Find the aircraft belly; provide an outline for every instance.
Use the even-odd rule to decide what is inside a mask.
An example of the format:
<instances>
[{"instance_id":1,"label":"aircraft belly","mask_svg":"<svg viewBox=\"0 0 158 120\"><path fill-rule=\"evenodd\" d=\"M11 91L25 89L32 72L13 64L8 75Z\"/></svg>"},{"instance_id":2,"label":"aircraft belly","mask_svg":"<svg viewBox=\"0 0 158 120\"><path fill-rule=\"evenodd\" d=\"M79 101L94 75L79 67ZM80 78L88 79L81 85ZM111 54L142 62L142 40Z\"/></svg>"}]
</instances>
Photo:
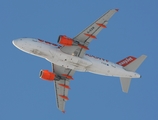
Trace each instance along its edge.
<instances>
[{"instance_id":1,"label":"aircraft belly","mask_svg":"<svg viewBox=\"0 0 158 120\"><path fill-rule=\"evenodd\" d=\"M79 61L80 63L80 59L75 58L77 57L70 56L64 53L65 54L61 53L58 49L53 50L55 49L51 49L50 51L49 49L50 56L45 59L52 63L56 64L56 65L71 69L78 71L85 72L86 70L85 66L84 65L89 65L88 62L83 65L80 64Z\"/></svg>"},{"instance_id":2,"label":"aircraft belly","mask_svg":"<svg viewBox=\"0 0 158 120\"><path fill-rule=\"evenodd\" d=\"M103 65L98 63L99 64L95 64L89 67L88 68L86 71L89 72L96 74L108 76L121 77L132 77L131 73L128 73L128 71L124 70L125 69L110 66Z\"/></svg>"},{"instance_id":3,"label":"aircraft belly","mask_svg":"<svg viewBox=\"0 0 158 120\"><path fill-rule=\"evenodd\" d=\"M30 43L24 42L20 47L22 48L18 48L25 52L39 57L45 58L50 55L48 53L47 50L48 49L43 48L43 47L40 43L36 43L32 42Z\"/></svg>"},{"instance_id":4,"label":"aircraft belly","mask_svg":"<svg viewBox=\"0 0 158 120\"><path fill-rule=\"evenodd\" d=\"M133 78L140 78L140 75L134 72L123 70L125 69L118 69L117 72L116 72L112 75L118 77Z\"/></svg>"},{"instance_id":5,"label":"aircraft belly","mask_svg":"<svg viewBox=\"0 0 158 120\"><path fill-rule=\"evenodd\" d=\"M87 72L90 72L96 74L104 75L109 76L110 74L110 69L109 69L106 67L104 67L100 64L93 64L93 65L87 68Z\"/></svg>"}]
</instances>

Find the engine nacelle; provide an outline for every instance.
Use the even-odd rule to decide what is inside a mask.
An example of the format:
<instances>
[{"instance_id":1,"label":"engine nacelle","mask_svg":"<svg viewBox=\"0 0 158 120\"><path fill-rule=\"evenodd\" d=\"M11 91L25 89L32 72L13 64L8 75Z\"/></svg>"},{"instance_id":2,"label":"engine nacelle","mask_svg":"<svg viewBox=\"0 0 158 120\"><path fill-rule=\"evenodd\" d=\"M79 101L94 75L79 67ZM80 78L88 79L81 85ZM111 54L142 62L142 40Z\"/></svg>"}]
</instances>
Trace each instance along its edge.
<instances>
[{"instance_id":1,"label":"engine nacelle","mask_svg":"<svg viewBox=\"0 0 158 120\"><path fill-rule=\"evenodd\" d=\"M77 46L78 46L84 49L89 50L88 47L81 44L77 41L72 40L74 39L68 38L68 37L64 35L60 35L58 39L58 43L65 46L74 46L72 45Z\"/></svg>"},{"instance_id":2,"label":"engine nacelle","mask_svg":"<svg viewBox=\"0 0 158 120\"><path fill-rule=\"evenodd\" d=\"M50 72L47 70L41 70L40 73L40 78L42 78L44 80L53 81L55 78L55 74L51 72Z\"/></svg>"},{"instance_id":3,"label":"engine nacelle","mask_svg":"<svg viewBox=\"0 0 158 120\"><path fill-rule=\"evenodd\" d=\"M58 39L58 43L65 46L71 46L75 44L73 43L75 43L73 39L66 37L68 36L60 35ZM77 45L77 44L76 43L76 45Z\"/></svg>"}]
</instances>

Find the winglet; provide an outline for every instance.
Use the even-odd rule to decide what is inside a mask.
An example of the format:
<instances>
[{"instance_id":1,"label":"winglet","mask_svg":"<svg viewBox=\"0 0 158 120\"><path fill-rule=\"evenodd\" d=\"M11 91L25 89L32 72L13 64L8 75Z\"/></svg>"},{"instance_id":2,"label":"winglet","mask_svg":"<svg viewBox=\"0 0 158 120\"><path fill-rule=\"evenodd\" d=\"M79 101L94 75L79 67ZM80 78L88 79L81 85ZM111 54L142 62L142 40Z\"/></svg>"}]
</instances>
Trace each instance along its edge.
<instances>
[{"instance_id":1,"label":"winglet","mask_svg":"<svg viewBox=\"0 0 158 120\"><path fill-rule=\"evenodd\" d=\"M114 9L118 12L120 10L118 9Z\"/></svg>"},{"instance_id":2,"label":"winglet","mask_svg":"<svg viewBox=\"0 0 158 120\"><path fill-rule=\"evenodd\" d=\"M64 113L65 113L65 110L61 111Z\"/></svg>"}]
</instances>

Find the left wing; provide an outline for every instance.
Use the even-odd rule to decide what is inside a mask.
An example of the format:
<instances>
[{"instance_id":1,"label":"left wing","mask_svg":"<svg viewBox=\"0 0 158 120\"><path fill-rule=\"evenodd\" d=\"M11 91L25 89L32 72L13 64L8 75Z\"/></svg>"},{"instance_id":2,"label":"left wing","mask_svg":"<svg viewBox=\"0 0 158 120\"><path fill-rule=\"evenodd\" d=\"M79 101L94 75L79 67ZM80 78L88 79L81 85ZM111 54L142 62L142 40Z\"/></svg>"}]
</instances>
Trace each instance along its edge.
<instances>
[{"instance_id":1,"label":"left wing","mask_svg":"<svg viewBox=\"0 0 158 120\"><path fill-rule=\"evenodd\" d=\"M75 37L73 39L78 42L82 45L86 47L88 47L89 43L93 40L91 39L96 39L97 34L104 28L106 28L106 26L109 20L118 10L119 9L113 9L111 10L110 10L102 16L88 27ZM68 54L71 54L82 58L84 56L86 49L81 48L77 46L65 46L61 48L62 51Z\"/></svg>"},{"instance_id":2,"label":"left wing","mask_svg":"<svg viewBox=\"0 0 158 120\"><path fill-rule=\"evenodd\" d=\"M75 71L70 69L65 68L54 64L52 63L53 68L53 72L58 76L63 76L63 74L67 77L63 78L59 78L59 79L54 81L55 90L56 96L56 100L58 109L62 111L63 112L65 112L65 103L68 99L68 90L70 89L69 84L70 78L71 80L70 76L74 76L73 75Z\"/></svg>"},{"instance_id":3,"label":"left wing","mask_svg":"<svg viewBox=\"0 0 158 120\"><path fill-rule=\"evenodd\" d=\"M75 37L74 40L76 40L80 42L85 44L89 44L90 43L92 39L96 39L97 34L104 28L106 28L106 26L109 20L118 10L119 9L114 9L110 10L102 16L88 27Z\"/></svg>"}]
</instances>

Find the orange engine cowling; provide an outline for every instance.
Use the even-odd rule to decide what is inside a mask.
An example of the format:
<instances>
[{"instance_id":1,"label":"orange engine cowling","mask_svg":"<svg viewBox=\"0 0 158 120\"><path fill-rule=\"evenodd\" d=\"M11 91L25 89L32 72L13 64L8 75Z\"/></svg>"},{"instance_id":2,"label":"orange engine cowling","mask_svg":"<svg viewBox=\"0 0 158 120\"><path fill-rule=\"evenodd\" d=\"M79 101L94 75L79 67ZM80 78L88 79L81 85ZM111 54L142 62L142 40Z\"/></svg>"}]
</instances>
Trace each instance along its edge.
<instances>
[{"instance_id":1,"label":"orange engine cowling","mask_svg":"<svg viewBox=\"0 0 158 120\"><path fill-rule=\"evenodd\" d=\"M45 79L43 80L53 81L55 78L55 74L51 72L50 72L47 70L41 70L40 73L40 78Z\"/></svg>"},{"instance_id":2,"label":"orange engine cowling","mask_svg":"<svg viewBox=\"0 0 158 120\"><path fill-rule=\"evenodd\" d=\"M63 45L66 46L72 46L74 44L74 40L70 38L66 37L68 36L60 35L58 39L58 43Z\"/></svg>"},{"instance_id":3,"label":"orange engine cowling","mask_svg":"<svg viewBox=\"0 0 158 120\"><path fill-rule=\"evenodd\" d=\"M73 46L78 46L84 49L89 50L88 47L81 44L77 41L72 40L74 39L68 38L68 37L64 35L60 35L58 39L58 43L65 46L70 46L75 45Z\"/></svg>"}]
</instances>

